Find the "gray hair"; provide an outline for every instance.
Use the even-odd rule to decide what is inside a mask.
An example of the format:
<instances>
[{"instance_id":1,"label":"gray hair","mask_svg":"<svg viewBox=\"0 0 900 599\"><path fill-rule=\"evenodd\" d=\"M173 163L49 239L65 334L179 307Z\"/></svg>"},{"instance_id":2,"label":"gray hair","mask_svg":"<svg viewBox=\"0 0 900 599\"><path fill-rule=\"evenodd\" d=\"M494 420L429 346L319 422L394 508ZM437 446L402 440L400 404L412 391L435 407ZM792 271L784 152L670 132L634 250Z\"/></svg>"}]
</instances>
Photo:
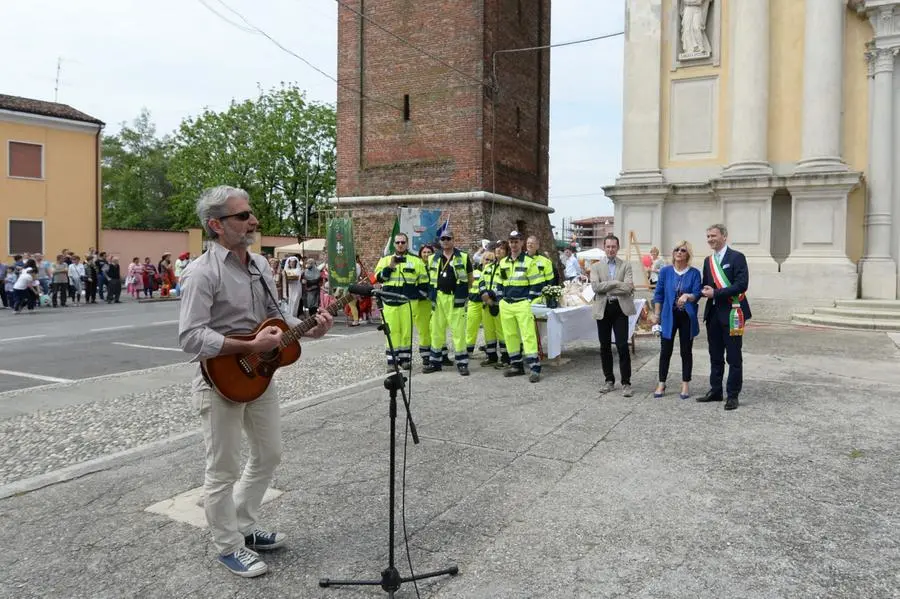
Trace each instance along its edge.
<instances>
[{"instance_id":1,"label":"gray hair","mask_svg":"<svg viewBox=\"0 0 900 599\"><path fill-rule=\"evenodd\" d=\"M718 224L713 224L709 226L706 230L707 232L711 230L716 229L721 233L723 237L728 238L728 231L726 226L723 224L716 223Z\"/></svg>"},{"instance_id":2,"label":"gray hair","mask_svg":"<svg viewBox=\"0 0 900 599\"><path fill-rule=\"evenodd\" d=\"M209 220L215 218L225 216L226 210L225 206L230 198L241 198L249 201L249 195L245 190L225 185L220 185L203 191L196 204L196 212L200 222L209 239L216 239L219 235L209 227Z\"/></svg>"}]
</instances>

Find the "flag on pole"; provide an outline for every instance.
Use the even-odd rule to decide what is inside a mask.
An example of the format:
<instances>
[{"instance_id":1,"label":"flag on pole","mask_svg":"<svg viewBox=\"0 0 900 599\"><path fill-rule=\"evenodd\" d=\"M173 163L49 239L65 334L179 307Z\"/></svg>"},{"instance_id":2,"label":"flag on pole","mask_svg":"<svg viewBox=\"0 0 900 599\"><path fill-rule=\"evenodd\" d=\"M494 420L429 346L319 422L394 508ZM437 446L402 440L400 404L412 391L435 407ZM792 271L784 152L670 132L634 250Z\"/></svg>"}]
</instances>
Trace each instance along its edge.
<instances>
[{"instance_id":1,"label":"flag on pole","mask_svg":"<svg viewBox=\"0 0 900 599\"><path fill-rule=\"evenodd\" d=\"M400 232L400 221L398 216L395 220L392 230L383 251L383 256L391 255L395 253L394 239L396 235Z\"/></svg>"},{"instance_id":2,"label":"flag on pole","mask_svg":"<svg viewBox=\"0 0 900 599\"><path fill-rule=\"evenodd\" d=\"M352 222L351 218L334 218L328 221L327 230L327 252L330 284L334 287L346 287L356 282L356 266Z\"/></svg>"},{"instance_id":3,"label":"flag on pole","mask_svg":"<svg viewBox=\"0 0 900 599\"><path fill-rule=\"evenodd\" d=\"M450 219L449 214L446 220L443 225L440 226L437 232L437 240L440 240L441 237L449 233L449 225Z\"/></svg>"}]
</instances>

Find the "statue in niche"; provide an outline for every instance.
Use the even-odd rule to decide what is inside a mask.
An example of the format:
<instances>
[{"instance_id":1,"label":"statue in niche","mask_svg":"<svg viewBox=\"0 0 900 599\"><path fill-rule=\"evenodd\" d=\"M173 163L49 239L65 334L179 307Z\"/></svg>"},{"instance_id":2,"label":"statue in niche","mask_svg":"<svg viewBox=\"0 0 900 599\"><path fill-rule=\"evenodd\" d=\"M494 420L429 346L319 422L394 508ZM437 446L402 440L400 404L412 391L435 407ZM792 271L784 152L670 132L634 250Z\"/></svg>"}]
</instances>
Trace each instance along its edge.
<instances>
[{"instance_id":1,"label":"statue in niche","mask_svg":"<svg viewBox=\"0 0 900 599\"><path fill-rule=\"evenodd\" d=\"M706 31L707 19L711 0L681 0L680 10L681 22L681 52L678 59L685 60L708 58L711 54L711 46Z\"/></svg>"}]
</instances>

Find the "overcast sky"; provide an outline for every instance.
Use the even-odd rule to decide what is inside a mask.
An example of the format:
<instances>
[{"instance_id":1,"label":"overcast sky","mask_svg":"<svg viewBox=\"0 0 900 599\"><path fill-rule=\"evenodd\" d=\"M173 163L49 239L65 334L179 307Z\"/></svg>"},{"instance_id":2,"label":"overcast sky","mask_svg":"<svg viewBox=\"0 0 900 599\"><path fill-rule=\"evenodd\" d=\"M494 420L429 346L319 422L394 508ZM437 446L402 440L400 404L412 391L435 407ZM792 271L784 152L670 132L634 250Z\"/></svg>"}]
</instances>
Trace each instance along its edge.
<instances>
[{"instance_id":1,"label":"overcast sky","mask_svg":"<svg viewBox=\"0 0 900 599\"><path fill-rule=\"evenodd\" d=\"M184 117L197 114L204 108L225 109L232 98L243 99L256 96L258 85L268 89L284 81L296 82L312 100L334 103L336 84L262 37L233 26L210 12L204 3L243 28L244 23L215 0L23 0L0 2L0 38L6 59L0 62L0 93L53 101L58 58L62 58L57 100L102 119L113 133L123 121L131 121L143 107L149 109L160 135L173 131ZM621 139L623 41L621 36L606 40L551 50L550 205L557 210L550 220L558 226L563 218L612 214L612 206L600 187L613 183L620 167ZM234 9L285 46L327 73L336 74L336 1L330 0L224 0ZM623 31L624 0L553 0L552 39L555 43ZM435 4L464 0L429 0Z\"/></svg>"}]
</instances>

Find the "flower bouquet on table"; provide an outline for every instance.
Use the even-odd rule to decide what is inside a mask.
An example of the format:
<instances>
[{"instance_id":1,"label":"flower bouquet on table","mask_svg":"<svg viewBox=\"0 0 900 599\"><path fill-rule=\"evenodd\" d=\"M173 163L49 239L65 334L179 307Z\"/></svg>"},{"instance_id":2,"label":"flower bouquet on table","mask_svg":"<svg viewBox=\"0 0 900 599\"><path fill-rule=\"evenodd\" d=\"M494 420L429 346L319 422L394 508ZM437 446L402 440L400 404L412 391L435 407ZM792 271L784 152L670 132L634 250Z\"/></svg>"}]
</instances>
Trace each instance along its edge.
<instances>
[{"instance_id":1,"label":"flower bouquet on table","mask_svg":"<svg viewBox=\"0 0 900 599\"><path fill-rule=\"evenodd\" d=\"M564 290L562 286L554 285L548 285L542 288L542 293L547 307L552 309L558 307L560 298L563 296Z\"/></svg>"}]
</instances>

